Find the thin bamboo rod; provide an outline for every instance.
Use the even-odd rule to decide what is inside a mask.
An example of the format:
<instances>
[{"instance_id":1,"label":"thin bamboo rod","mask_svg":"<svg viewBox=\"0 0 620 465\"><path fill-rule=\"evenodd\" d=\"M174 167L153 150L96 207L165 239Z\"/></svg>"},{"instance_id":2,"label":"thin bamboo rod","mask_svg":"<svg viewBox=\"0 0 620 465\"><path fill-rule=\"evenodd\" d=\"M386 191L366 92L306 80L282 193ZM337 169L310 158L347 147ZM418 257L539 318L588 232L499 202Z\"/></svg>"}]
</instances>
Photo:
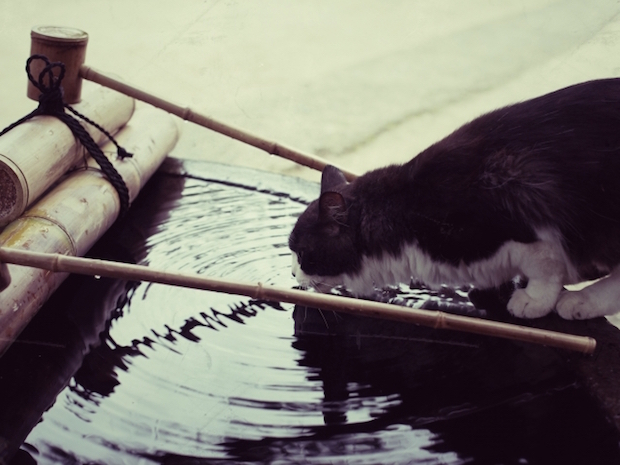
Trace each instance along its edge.
<instances>
[{"instance_id":1,"label":"thin bamboo rod","mask_svg":"<svg viewBox=\"0 0 620 465\"><path fill-rule=\"evenodd\" d=\"M89 66L81 65L80 72L81 77L117 91L126 95L164 110L181 118L245 143L277 156L290 160L302 165L321 171L327 164L334 164L319 157L302 152L296 149L267 140L241 129L218 121L212 118L194 111L188 107L183 107L131 86L119 80L95 70ZM340 168L350 182L358 176L353 173Z\"/></svg>"},{"instance_id":2,"label":"thin bamboo rod","mask_svg":"<svg viewBox=\"0 0 620 465\"><path fill-rule=\"evenodd\" d=\"M139 281L146 281L190 288L247 296L252 298L278 301L300 305L304 305L341 312L418 324L424 326L461 331L540 344L590 354L596 349L596 342L593 338L580 336L445 313L407 308L389 304L332 295L315 293L279 287L237 282L218 278L212 278L182 273L174 273L143 266L55 254L43 253L0 247L0 262L35 267L57 272L66 272Z\"/></svg>"}]
</instances>

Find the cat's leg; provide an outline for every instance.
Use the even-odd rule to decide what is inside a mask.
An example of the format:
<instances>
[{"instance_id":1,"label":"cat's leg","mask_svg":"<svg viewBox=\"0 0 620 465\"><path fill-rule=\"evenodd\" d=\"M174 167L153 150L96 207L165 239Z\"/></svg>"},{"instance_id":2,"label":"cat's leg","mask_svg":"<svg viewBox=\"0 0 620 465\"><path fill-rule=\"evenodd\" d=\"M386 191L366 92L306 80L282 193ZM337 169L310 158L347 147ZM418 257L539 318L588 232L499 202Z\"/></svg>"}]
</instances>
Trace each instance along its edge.
<instances>
[{"instance_id":1,"label":"cat's leg","mask_svg":"<svg viewBox=\"0 0 620 465\"><path fill-rule=\"evenodd\" d=\"M528 285L523 289L517 289L513 294L507 305L508 311L515 316L523 318L538 318L550 313L554 308L563 285L566 269L563 251L555 241L540 241L530 244L517 244L511 252L511 258L518 267L523 275L528 279Z\"/></svg>"},{"instance_id":2,"label":"cat's leg","mask_svg":"<svg viewBox=\"0 0 620 465\"><path fill-rule=\"evenodd\" d=\"M562 283L545 280L530 279L525 289L517 289L513 294L507 306L509 312L515 316L521 318L538 318L546 315L552 311L562 288Z\"/></svg>"},{"instance_id":3,"label":"cat's leg","mask_svg":"<svg viewBox=\"0 0 620 465\"><path fill-rule=\"evenodd\" d=\"M556 307L557 312L562 318L569 319L586 319L614 314L620 311L620 269L616 268L610 275L578 291L566 291L561 294Z\"/></svg>"}]
</instances>

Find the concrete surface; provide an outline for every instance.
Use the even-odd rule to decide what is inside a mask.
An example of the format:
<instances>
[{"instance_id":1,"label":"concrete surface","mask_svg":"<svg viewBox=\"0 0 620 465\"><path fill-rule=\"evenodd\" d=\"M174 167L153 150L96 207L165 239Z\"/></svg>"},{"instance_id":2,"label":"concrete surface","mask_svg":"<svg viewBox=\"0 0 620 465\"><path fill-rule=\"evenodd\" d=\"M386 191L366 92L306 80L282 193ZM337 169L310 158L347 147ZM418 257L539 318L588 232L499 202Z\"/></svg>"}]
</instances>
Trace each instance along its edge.
<instances>
[{"instance_id":1,"label":"concrete surface","mask_svg":"<svg viewBox=\"0 0 620 465\"><path fill-rule=\"evenodd\" d=\"M360 173L390 163L403 162L471 118L502 105L535 96L575 82L620 74L620 3L608 0L529 0L506 2L499 0L445 1L348 0L244 1L186 0L182 2L43 0L30 1L0 0L0 53L3 58L0 123L3 127L32 109L34 104L25 97L26 77L23 68L30 49L30 29L36 25L74 26L88 32L90 36L86 62L89 66L121 76L133 84L221 120L291 146L320 155ZM318 174L188 123L182 123L183 135L173 154L178 157L215 160L318 179Z\"/></svg>"}]
</instances>

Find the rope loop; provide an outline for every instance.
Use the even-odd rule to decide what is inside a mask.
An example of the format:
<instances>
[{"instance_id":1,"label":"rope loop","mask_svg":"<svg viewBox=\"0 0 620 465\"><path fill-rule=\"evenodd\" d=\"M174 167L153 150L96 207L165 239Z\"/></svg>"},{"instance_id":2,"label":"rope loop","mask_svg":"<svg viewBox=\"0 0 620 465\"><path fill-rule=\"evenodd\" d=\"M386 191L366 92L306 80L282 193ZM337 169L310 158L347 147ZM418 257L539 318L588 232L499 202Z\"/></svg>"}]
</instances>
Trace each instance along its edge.
<instances>
[{"instance_id":1,"label":"rope loop","mask_svg":"<svg viewBox=\"0 0 620 465\"><path fill-rule=\"evenodd\" d=\"M66 71L64 63L60 62L50 62L47 56L35 54L28 58L26 65L26 70L29 81L42 93L48 93L54 90L61 90L61 83ZM35 79L30 70L32 62L37 59L45 62L45 66L40 73L37 80ZM59 68L59 74L57 78L54 74L54 69ZM46 76L48 79L48 85L44 81Z\"/></svg>"},{"instance_id":2,"label":"rope loop","mask_svg":"<svg viewBox=\"0 0 620 465\"><path fill-rule=\"evenodd\" d=\"M78 118L93 126L103 133L117 148L118 157L122 159L133 156L119 145L110 133L98 124L80 113L69 105L64 102L62 83L66 70L64 63L60 62L51 62L46 56L36 54L29 57L26 63L26 71L29 81L41 92L38 107L30 113L10 125L0 132L0 137L20 124L35 116L48 115L56 117L65 123L91 156L99 165L104 174L117 191L121 205L121 216L126 213L130 205L129 191L122 177L79 121L64 110L67 109ZM36 60L44 61L45 65L37 77L33 76L30 65Z\"/></svg>"}]
</instances>

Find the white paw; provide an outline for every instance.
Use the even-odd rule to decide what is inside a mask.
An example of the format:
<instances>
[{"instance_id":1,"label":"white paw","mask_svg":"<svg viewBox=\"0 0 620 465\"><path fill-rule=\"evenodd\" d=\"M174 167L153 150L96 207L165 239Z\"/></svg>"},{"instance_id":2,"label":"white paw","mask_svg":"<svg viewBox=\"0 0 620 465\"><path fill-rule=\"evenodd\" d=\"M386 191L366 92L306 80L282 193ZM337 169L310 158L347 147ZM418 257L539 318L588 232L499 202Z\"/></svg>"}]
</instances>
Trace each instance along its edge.
<instances>
[{"instance_id":1,"label":"white paw","mask_svg":"<svg viewBox=\"0 0 620 465\"><path fill-rule=\"evenodd\" d=\"M538 318L546 315L552 311L555 303L555 295L543 295L536 298L529 295L527 289L517 289L513 294L507 305L508 311L513 315L520 318Z\"/></svg>"},{"instance_id":2,"label":"white paw","mask_svg":"<svg viewBox=\"0 0 620 465\"><path fill-rule=\"evenodd\" d=\"M583 291L565 291L560 297L556 306L557 313L564 319L586 319L595 317L604 314L598 311L596 303L592 300L590 294Z\"/></svg>"}]
</instances>

